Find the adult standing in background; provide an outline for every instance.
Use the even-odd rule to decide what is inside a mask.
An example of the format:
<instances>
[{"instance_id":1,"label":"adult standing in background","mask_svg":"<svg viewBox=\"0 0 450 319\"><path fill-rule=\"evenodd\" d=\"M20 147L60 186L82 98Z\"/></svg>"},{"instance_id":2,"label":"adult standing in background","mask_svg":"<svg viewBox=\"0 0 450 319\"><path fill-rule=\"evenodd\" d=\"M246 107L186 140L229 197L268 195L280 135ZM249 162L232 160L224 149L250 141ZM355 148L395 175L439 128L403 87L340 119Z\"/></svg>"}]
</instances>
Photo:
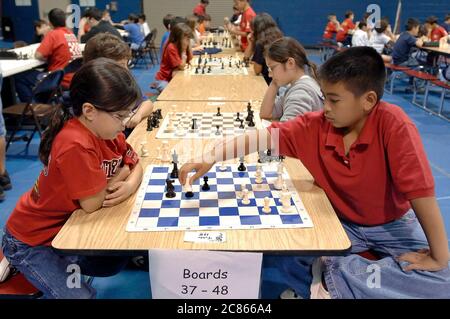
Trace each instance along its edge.
<instances>
[{"instance_id":1,"label":"adult standing in background","mask_svg":"<svg viewBox=\"0 0 450 319\"><path fill-rule=\"evenodd\" d=\"M206 14L206 8L209 4L209 0L200 0L200 1L193 10L193 14L197 16L203 16L203 18Z\"/></svg>"}]
</instances>

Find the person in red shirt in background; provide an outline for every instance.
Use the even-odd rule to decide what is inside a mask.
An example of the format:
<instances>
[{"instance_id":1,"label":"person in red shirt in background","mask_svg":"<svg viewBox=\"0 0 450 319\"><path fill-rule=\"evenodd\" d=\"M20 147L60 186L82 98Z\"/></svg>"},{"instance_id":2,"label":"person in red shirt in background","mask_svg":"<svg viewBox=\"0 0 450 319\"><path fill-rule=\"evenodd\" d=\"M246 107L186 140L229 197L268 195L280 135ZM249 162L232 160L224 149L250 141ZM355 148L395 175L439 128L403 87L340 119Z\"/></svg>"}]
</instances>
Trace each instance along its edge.
<instances>
[{"instance_id":1,"label":"person in red shirt in background","mask_svg":"<svg viewBox=\"0 0 450 319\"><path fill-rule=\"evenodd\" d=\"M206 16L206 8L209 4L209 0L201 0L196 6L193 10L193 14L196 16Z\"/></svg>"},{"instance_id":2,"label":"person in red shirt in background","mask_svg":"<svg viewBox=\"0 0 450 319\"><path fill-rule=\"evenodd\" d=\"M240 23L239 28L230 28L230 33L241 37L241 49L244 53L248 46L248 41L247 37L251 32L251 22L256 16L256 14L250 5L249 0L234 0L234 5L242 14Z\"/></svg>"},{"instance_id":3,"label":"person in red shirt in background","mask_svg":"<svg viewBox=\"0 0 450 319\"><path fill-rule=\"evenodd\" d=\"M161 60L160 69L155 77L156 81L155 89L162 92L172 78L176 71L184 70L185 66L189 63L192 58L192 54L190 46L190 41L193 36L192 30L186 23L176 23L171 29L169 38L164 48Z\"/></svg>"},{"instance_id":4,"label":"person in red shirt in background","mask_svg":"<svg viewBox=\"0 0 450 319\"><path fill-rule=\"evenodd\" d=\"M313 260L309 257L285 257L281 266L285 272L287 281L300 295L303 285L311 289L311 298L450 298L449 250L447 236L435 193L433 176L416 126L400 107L382 101L386 73L384 63L380 55L372 47L355 47L344 51L332 57L323 64L319 73L320 84L326 99L323 111L311 112L296 117L286 122L275 122L268 128L246 133L231 140L223 140L209 153L189 161L180 168L180 184L185 185L187 174L192 171L197 172L189 180L190 184L208 172L216 161L224 161L270 147L273 156L283 155L301 160L319 186L324 190L339 218L351 242L350 252L347 256L320 257ZM383 259L372 261L357 254L370 249L374 251ZM374 267L382 278L380 287L367 285L373 282ZM303 274L308 274L312 267L313 276L311 288ZM322 284L323 279L329 291Z\"/></svg>"},{"instance_id":5,"label":"person in red shirt in background","mask_svg":"<svg viewBox=\"0 0 450 319\"><path fill-rule=\"evenodd\" d=\"M337 33L341 28L340 24L335 14L330 14L328 17L328 22L324 32L323 37L324 42L336 43L334 42L336 42L334 38Z\"/></svg>"},{"instance_id":6,"label":"person in red shirt in background","mask_svg":"<svg viewBox=\"0 0 450 319\"><path fill-rule=\"evenodd\" d=\"M431 16L429 17L428 17L425 23L425 25L428 31L428 35L427 35L430 40L434 42L439 41L443 38L448 36L447 30L438 24L438 18L435 16Z\"/></svg>"},{"instance_id":7,"label":"person in red shirt in background","mask_svg":"<svg viewBox=\"0 0 450 319\"><path fill-rule=\"evenodd\" d=\"M66 15L63 10L56 8L49 11L49 21L53 29L47 33L35 53L35 58L39 60L46 61L48 66L48 71L64 69L72 60L83 57L76 37L71 30L67 29L65 24L66 20ZM21 101L26 103L30 101L32 97L32 90L36 83L41 72L34 70L21 73L15 76L16 90ZM74 73L69 73L64 75L62 83L62 88L68 88Z\"/></svg>"},{"instance_id":8,"label":"person in red shirt in background","mask_svg":"<svg viewBox=\"0 0 450 319\"><path fill-rule=\"evenodd\" d=\"M33 187L20 198L6 224L2 245L4 255L11 265L18 269L46 298L78 299L95 297L96 291L80 278L78 287L71 287L67 283L73 273L67 271L75 266L79 275L98 276L111 276L120 271L129 261L129 257L112 257L61 255L51 247L52 241L75 210L82 209L89 214L103 207L112 207L122 202L135 192L141 182L143 171L138 156L126 142L123 131L141 94L140 88L129 71L118 63L108 59L100 58L83 65L75 75L70 88L71 104L60 106L56 109L49 126L43 134L38 155L45 166Z\"/></svg>"},{"instance_id":9,"label":"person in red shirt in background","mask_svg":"<svg viewBox=\"0 0 450 319\"><path fill-rule=\"evenodd\" d=\"M351 44L351 38L353 33L356 28L356 26L353 21L354 17L354 13L351 11L347 11L345 15L345 19L342 23L341 26L341 30L338 31L336 36L336 40L338 43L342 43L343 46L350 46Z\"/></svg>"}]
</instances>

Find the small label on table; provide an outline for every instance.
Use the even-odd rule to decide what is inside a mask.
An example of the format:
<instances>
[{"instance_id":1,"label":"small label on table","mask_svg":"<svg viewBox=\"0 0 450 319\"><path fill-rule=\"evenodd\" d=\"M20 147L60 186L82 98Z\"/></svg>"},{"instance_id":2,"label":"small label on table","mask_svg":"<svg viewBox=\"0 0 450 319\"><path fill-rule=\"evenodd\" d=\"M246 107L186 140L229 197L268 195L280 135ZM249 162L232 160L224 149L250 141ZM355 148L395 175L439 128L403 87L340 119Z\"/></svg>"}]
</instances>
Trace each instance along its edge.
<instances>
[{"instance_id":1,"label":"small label on table","mask_svg":"<svg viewBox=\"0 0 450 319\"><path fill-rule=\"evenodd\" d=\"M184 239L185 242L204 243L222 243L226 242L226 235L224 232L212 231L208 231L204 232L185 232Z\"/></svg>"}]
</instances>

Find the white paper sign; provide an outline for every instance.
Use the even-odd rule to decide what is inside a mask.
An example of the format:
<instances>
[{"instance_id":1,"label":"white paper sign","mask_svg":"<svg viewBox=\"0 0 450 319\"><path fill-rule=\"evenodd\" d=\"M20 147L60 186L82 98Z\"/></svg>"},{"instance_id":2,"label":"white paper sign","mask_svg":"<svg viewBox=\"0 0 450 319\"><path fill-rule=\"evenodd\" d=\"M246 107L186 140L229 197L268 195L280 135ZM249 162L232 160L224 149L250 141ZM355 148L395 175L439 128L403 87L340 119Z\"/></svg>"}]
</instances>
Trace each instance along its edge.
<instances>
[{"instance_id":1,"label":"white paper sign","mask_svg":"<svg viewBox=\"0 0 450 319\"><path fill-rule=\"evenodd\" d=\"M153 299L259 299L262 253L243 253L208 251L178 250L149 250L149 256L150 280Z\"/></svg>"},{"instance_id":2,"label":"white paper sign","mask_svg":"<svg viewBox=\"0 0 450 319\"><path fill-rule=\"evenodd\" d=\"M225 232L213 231L206 231L202 232L185 232L184 239L185 242L204 243L222 243L226 242L226 234Z\"/></svg>"}]
</instances>

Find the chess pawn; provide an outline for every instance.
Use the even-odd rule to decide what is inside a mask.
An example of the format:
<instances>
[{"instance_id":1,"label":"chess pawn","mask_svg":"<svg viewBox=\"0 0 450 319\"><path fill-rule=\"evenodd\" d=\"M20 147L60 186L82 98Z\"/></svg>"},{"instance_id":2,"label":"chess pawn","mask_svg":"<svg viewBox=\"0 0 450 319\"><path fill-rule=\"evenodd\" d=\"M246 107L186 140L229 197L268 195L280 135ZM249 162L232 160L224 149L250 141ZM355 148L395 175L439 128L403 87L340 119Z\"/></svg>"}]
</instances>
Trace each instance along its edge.
<instances>
[{"instance_id":1,"label":"chess pawn","mask_svg":"<svg viewBox=\"0 0 450 319\"><path fill-rule=\"evenodd\" d=\"M291 199L291 193L287 190L283 190L281 196L281 200L282 206L281 211L284 213L290 213L292 212Z\"/></svg>"},{"instance_id":2,"label":"chess pawn","mask_svg":"<svg viewBox=\"0 0 450 319\"><path fill-rule=\"evenodd\" d=\"M227 169L227 168L224 162L221 162L221 166L219 168L220 171L226 171Z\"/></svg>"},{"instance_id":3,"label":"chess pawn","mask_svg":"<svg viewBox=\"0 0 450 319\"><path fill-rule=\"evenodd\" d=\"M255 181L257 184L261 184L263 182L261 169L258 170L258 167L255 173Z\"/></svg>"},{"instance_id":4,"label":"chess pawn","mask_svg":"<svg viewBox=\"0 0 450 319\"><path fill-rule=\"evenodd\" d=\"M139 156L144 157L148 157L149 155L149 154L145 146L147 144L146 141L142 141L144 142L141 142L141 155Z\"/></svg>"},{"instance_id":5,"label":"chess pawn","mask_svg":"<svg viewBox=\"0 0 450 319\"><path fill-rule=\"evenodd\" d=\"M243 205L247 205L250 204L249 195L249 191L246 187L242 192L242 203Z\"/></svg>"},{"instance_id":6,"label":"chess pawn","mask_svg":"<svg viewBox=\"0 0 450 319\"><path fill-rule=\"evenodd\" d=\"M268 197L264 197L264 206L262 210L265 213L271 213L270 202L270 198Z\"/></svg>"},{"instance_id":7,"label":"chess pawn","mask_svg":"<svg viewBox=\"0 0 450 319\"><path fill-rule=\"evenodd\" d=\"M239 194L240 197L243 198L244 190L248 189L246 188L246 184L241 184L241 190Z\"/></svg>"},{"instance_id":8,"label":"chess pawn","mask_svg":"<svg viewBox=\"0 0 450 319\"><path fill-rule=\"evenodd\" d=\"M274 188L278 190L281 190L283 186L283 179L282 174L278 173L278 176L275 182L274 183Z\"/></svg>"},{"instance_id":9,"label":"chess pawn","mask_svg":"<svg viewBox=\"0 0 450 319\"><path fill-rule=\"evenodd\" d=\"M163 144L162 148L162 152L161 159L163 162L169 162L171 161L171 157L170 155L168 141L163 141L162 144Z\"/></svg>"}]
</instances>

